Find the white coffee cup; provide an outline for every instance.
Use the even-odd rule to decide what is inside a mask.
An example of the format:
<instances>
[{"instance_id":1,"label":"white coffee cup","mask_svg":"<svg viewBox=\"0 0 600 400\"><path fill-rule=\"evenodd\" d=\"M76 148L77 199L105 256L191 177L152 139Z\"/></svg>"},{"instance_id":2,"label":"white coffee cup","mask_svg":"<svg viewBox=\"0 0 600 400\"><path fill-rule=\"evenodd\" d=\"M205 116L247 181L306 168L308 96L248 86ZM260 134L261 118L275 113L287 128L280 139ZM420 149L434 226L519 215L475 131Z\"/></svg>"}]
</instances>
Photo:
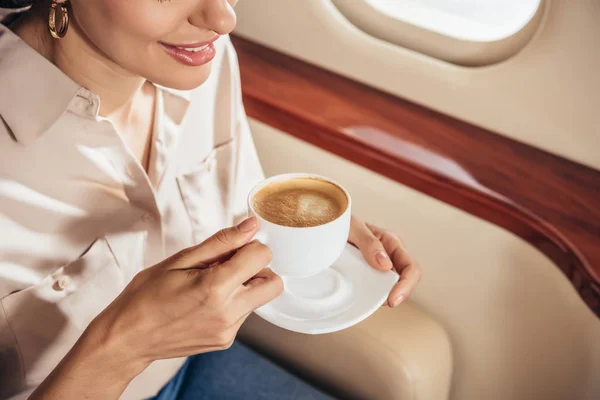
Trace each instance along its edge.
<instances>
[{"instance_id":1,"label":"white coffee cup","mask_svg":"<svg viewBox=\"0 0 600 400\"><path fill-rule=\"evenodd\" d=\"M273 256L270 268L276 273L282 276L297 277L312 276L330 267L339 257L343 251L349 236L351 217L351 198L348 192L339 184L328 178L314 174L300 173L292 173L274 176L263 181L253 188L248 197L248 203L249 215L257 217L259 229L256 239L269 247ZM274 182L298 178L309 178L322 180L334 184L344 192L348 200L347 207L341 215L333 221L313 227L292 227L275 224L262 218L253 207L253 198L264 187Z\"/></svg>"}]
</instances>

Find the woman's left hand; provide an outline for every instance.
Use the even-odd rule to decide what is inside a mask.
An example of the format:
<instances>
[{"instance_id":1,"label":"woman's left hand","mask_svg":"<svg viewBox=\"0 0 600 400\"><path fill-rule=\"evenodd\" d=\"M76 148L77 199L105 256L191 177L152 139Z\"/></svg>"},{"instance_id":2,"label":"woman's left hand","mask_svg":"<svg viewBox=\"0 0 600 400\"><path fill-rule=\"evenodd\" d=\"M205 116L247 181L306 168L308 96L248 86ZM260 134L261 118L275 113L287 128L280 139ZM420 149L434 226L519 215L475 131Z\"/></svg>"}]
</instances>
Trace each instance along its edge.
<instances>
[{"instance_id":1,"label":"woman's left hand","mask_svg":"<svg viewBox=\"0 0 600 400\"><path fill-rule=\"evenodd\" d=\"M362 221L356 217L352 217L349 239L348 241L359 249L369 264L374 268L380 270L389 270L393 268L400 276L398 283L391 290L386 304L391 307L397 306L408 297L421 279L421 271L419 267L411 257L403 246L399 238L394 234Z\"/></svg>"}]
</instances>

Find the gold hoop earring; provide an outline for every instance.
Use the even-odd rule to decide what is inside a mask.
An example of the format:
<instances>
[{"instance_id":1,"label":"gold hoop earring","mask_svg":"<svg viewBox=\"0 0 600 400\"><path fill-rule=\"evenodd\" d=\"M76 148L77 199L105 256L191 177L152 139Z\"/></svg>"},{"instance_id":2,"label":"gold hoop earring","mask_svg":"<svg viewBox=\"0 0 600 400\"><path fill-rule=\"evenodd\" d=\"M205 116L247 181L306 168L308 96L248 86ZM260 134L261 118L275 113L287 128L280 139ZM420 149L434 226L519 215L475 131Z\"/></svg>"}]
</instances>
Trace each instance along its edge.
<instances>
[{"instance_id":1,"label":"gold hoop earring","mask_svg":"<svg viewBox=\"0 0 600 400\"><path fill-rule=\"evenodd\" d=\"M49 30L51 34L55 39L59 39L63 38L66 34L69 26L69 14L67 2L59 3L55 0L53 0L51 6L49 16ZM59 14L60 21L57 30L57 14Z\"/></svg>"}]
</instances>

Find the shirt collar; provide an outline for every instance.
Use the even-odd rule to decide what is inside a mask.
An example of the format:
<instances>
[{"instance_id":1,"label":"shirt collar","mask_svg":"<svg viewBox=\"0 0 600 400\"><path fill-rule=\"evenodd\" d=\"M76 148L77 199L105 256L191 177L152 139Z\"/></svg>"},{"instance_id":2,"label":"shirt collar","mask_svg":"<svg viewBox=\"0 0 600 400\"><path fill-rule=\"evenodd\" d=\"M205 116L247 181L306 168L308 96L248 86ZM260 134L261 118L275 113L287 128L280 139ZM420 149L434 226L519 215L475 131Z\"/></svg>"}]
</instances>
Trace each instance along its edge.
<instances>
[{"instance_id":1,"label":"shirt collar","mask_svg":"<svg viewBox=\"0 0 600 400\"><path fill-rule=\"evenodd\" d=\"M68 110L80 115L97 118L100 105L99 99L97 95L81 87L4 25L0 24L0 118L7 125L18 142L26 145L32 143L46 131ZM190 93L157 86L164 94L164 112L177 126L181 123L189 105Z\"/></svg>"},{"instance_id":2,"label":"shirt collar","mask_svg":"<svg viewBox=\"0 0 600 400\"><path fill-rule=\"evenodd\" d=\"M32 142L44 133L64 112L81 87L71 80L55 66L32 48L6 27L0 23L0 115L18 141L26 144Z\"/></svg>"}]
</instances>

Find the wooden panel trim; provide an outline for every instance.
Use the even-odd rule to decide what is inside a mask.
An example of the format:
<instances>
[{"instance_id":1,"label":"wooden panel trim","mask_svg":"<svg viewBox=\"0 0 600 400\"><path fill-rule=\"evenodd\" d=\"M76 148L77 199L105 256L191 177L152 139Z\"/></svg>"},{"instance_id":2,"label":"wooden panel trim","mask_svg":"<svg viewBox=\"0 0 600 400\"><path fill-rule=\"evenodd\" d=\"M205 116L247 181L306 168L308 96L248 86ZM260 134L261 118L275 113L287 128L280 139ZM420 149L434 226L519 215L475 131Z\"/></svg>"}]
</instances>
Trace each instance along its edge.
<instances>
[{"instance_id":1,"label":"wooden panel trim","mask_svg":"<svg viewBox=\"0 0 600 400\"><path fill-rule=\"evenodd\" d=\"M513 232L546 254L568 277L590 308L600 317L600 171L584 166L366 86L236 36L232 39L237 50L241 68L243 99L249 116L356 163Z\"/></svg>"}]
</instances>

